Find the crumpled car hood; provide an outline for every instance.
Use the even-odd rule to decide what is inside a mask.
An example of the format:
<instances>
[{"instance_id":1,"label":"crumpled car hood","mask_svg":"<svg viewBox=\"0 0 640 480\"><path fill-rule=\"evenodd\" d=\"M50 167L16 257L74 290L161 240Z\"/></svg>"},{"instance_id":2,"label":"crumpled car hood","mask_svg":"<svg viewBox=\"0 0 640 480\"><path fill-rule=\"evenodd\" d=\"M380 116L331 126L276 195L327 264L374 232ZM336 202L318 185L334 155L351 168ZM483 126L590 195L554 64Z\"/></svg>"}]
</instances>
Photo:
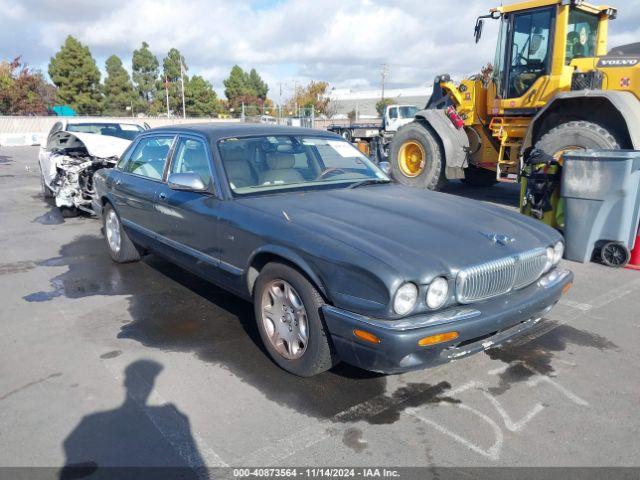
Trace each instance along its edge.
<instances>
[{"instance_id":1,"label":"crumpled car hood","mask_svg":"<svg viewBox=\"0 0 640 480\"><path fill-rule=\"evenodd\" d=\"M76 132L62 132L76 137L81 142L84 144L89 154L96 157L101 158L119 157L132 142L129 140L123 139L116 137L97 134Z\"/></svg>"},{"instance_id":2,"label":"crumpled car hood","mask_svg":"<svg viewBox=\"0 0 640 480\"><path fill-rule=\"evenodd\" d=\"M557 232L542 223L513 211L452 195L396 185L386 185L346 189L282 194L249 198L237 200L247 206L281 218L285 210L291 224L330 238L338 248L345 244L382 262L400 274L418 279L434 271L455 273L460 268L551 244L561 238ZM515 241L502 245L494 242L486 236L493 233L510 237Z\"/></svg>"}]
</instances>

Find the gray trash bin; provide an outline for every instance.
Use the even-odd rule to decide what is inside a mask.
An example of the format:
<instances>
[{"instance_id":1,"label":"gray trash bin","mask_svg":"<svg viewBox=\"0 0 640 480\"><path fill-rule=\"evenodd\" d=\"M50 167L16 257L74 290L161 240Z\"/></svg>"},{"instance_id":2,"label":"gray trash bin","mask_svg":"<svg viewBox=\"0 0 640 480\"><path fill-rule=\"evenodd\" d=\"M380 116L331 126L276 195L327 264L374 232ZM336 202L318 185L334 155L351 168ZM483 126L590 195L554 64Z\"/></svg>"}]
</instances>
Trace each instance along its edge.
<instances>
[{"instance_id":1,"label":"gray trash bin","mask_svg":"<svg viewBox=\"0 0 640 480\"><path fill-rule=\"evenodd\" d=\"M633 249L640 215L640 151L616 151L576 151L562 155L564 160L562 176L561 196L564 200L565 227L564 232L566 245L565 258L575 261L586 262L590 260L596 247L600 247L609 242L618 242L629 250Z\"/></svg>"}]
</instances>

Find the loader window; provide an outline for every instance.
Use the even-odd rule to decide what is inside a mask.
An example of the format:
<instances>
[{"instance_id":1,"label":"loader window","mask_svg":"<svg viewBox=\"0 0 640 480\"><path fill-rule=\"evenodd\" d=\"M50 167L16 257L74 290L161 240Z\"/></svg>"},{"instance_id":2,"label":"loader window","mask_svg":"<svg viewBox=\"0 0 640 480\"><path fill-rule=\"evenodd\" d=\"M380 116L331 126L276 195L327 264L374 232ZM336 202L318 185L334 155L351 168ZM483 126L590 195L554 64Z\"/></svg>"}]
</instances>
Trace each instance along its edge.
<instances>
[{"instance_id":1,"label":"loader window","mask_svg":"<svg viewBox=\"0 0 640 480\"><path fill-rule=\"evenodd\" d=\"M513 34L510 53L510 69L507 90L507 98L517 98L525 94L537 79L544 75L548 74L550 59L552 22L554 15L554 10L548 8L514 15L513 24Z\"/></svg>"},{"instance_id":2,"label":"loader window","mask_svg":"<svg viewBox=\"0 0 640 480\"><path fill-rule=\"evenodd\" d=\"M596 45L598 28L598 16L573 8L572 8L569 14L569 19L567 33L567 40L565 62L567 65L575 58L585 58L594 57Z\"/></svg>"}]
</instances>

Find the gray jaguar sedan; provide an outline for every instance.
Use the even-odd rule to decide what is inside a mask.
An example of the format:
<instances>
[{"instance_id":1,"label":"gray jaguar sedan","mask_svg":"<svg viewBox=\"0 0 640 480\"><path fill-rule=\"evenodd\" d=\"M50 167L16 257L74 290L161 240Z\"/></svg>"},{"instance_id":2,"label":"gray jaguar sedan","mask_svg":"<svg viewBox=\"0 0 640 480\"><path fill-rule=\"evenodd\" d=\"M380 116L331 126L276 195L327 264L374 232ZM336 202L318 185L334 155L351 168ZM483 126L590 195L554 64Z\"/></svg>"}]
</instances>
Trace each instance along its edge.
<instances>
[{"instance_id":1,"label":"gray jaguar sedan","mask_svg":"<svg viewBox=\"0 0 640 480\"><path fill-rule=\"evenodd\" d=\"M95 173L94 210L102 215L107 247L114 262L134 262L147 252L156 253L253 303L257 326L267 353L284 369L299 376L313 376L342 361L370 370L387 373L403 372L457 359L503 343L521 335L539 323L571 285L573 273L558 266L565 248L558 232L521 214L459 197L393 184L385 173L344 139L328 132L264 125L200 125L157 128L140 133L113 168Z\"/></svg>"}]
</instances>

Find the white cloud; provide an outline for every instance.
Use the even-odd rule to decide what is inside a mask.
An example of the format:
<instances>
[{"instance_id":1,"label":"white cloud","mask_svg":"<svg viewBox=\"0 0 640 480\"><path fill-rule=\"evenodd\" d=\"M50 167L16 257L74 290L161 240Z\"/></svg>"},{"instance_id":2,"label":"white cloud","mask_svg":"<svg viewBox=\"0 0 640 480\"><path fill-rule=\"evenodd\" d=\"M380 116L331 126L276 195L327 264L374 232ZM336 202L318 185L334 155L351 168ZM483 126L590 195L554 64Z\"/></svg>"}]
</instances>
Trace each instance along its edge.
<instances>
[{"instance_id":1,"label":"white cloud","mask_svg":"<svg viewBox=\"0 0 640 480\"><path fill-rule=\"evenodd\" d=\"M478 45L474 44L472 32L475 18L499 2L488 0L461 0L445 2L402 0L391 2L380 0L295 0L248 2L228 0L104 0L100 2L24 0L18 4L9 0L0 0L0 59L22 54L27 62L44 67L69 33L88 45L102 68L105 57L113 53L120 55L127 64L132 52L144 39L161 60L170 47L177 47L185 56L191 73L199 73L212 82L218 91L223 91L222 81L235 62L246 68L255 67L269 83L272 97L278 99L281 84L286 97L296 82L318 79L328 81L337 87L368 88L379 85L381 66L385 62L389 69L388 86L429 85L436 74L448 72L457 77L476 72L494 57L495 22L487 22L484 37ZM638 40L640 0L625 1L619 17L611 27L612 45Z\"/></svg>"}]
</instances>

